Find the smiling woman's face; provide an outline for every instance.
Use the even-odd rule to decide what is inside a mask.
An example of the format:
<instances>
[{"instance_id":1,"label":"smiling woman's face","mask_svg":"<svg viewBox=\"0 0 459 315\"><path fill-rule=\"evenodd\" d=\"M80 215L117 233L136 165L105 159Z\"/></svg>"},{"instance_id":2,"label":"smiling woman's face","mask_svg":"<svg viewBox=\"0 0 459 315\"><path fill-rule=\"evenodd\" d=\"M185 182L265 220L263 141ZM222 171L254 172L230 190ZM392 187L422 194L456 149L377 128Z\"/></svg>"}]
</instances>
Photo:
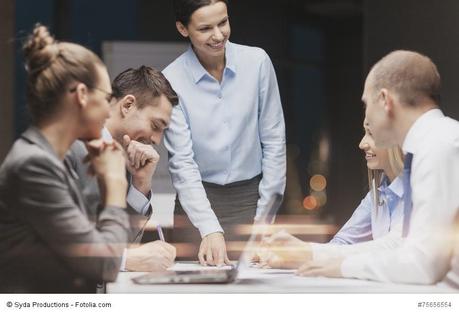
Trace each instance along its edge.
<instances>
[{"instance_id":1,"label":"smiling woman's face","mask_svg":"<svg viewBox=\"0 0 459 315\"><path fill-rule=\"evenodd\" d=\"M190 40L198 57L202 60L212 59L220 57L224 57L225 51L225 45L229 38L231 31L226 4L220 0L216 2L200 8L192 14L189 24L186 26L177 21L177 27L180 33L185 37L189 37Z\"/></svg>"},{"instance_id":2,"label":"smiling woman's face","mask_svg":"<svg viewBox=\"0 0 459 315\"><path fill-rule=\"evenodd\" d=\"M389 164L388 157L388 153L386 149L379 149L375 146L375 142L369 129L368 128L368 124L366 119L364 122L364 131L365 133L359 145L359 148L364 151L367 163L367 167L372 170L385 170Z\"/></svg>"}]
</instances>

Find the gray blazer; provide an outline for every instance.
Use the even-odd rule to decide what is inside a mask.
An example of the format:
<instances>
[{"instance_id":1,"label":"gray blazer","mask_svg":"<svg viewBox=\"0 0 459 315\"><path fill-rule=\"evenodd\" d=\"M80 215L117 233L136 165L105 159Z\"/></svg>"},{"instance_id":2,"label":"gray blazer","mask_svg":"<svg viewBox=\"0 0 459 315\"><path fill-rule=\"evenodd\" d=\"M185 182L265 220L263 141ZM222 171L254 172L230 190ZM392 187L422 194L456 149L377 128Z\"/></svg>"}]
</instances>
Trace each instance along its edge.
<instances>
[{"instance_id":1,"label":"gray blazer","mask_svg":"<svg viewBox=\"0 0 459 315\"><path fill-rule=\"evenodd\" d=\"M129 218L124 208L106 207L100 212L97 222L91 222L88 218L86 206L78 187L77 176L68 165L60 160L50 145L37 128L31 127L16 141L0 168L0 292L95 292L95 283L105 281L114 281L118 273L124 248L128 239Z\"/></svg>"},{"instance_id":2,"label":"gray blazer","mask_svg":"<svg viewBox=\"0 0 459 315\"><path fill-rule=\"evenodd\" d=\"M88 175L88 164L83 163L84 158L87 156L88 152L85 145L82 141L76 141L71 147L66 157L66 160L71 166L78 176L78 184L84 198L88 212L88 216L91 220L95 221L99 215L102 208L101 200L102 200L97 180L94 176ZM145 225L150 218L152 213L151 206L146 216L140 214L128 204L127 209L126 210L129 216L130 225L129 238L129 243L137 243L141 241ZM128 179L130 176L128 173Z\"/></svg>"}]
</instances>

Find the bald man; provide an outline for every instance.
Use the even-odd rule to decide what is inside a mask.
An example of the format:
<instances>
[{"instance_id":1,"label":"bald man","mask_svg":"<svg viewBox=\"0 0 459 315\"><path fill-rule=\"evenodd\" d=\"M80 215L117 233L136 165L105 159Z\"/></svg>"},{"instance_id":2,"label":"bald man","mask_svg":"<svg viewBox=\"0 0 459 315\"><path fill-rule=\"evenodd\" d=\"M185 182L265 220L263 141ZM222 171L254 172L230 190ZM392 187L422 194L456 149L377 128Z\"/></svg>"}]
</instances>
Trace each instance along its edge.
<instances>
[{"instance_id":1,"label":"bald man","mask_svg":"<svg viewBox=\"0 0 459 315\"><path fill-rule=\"evenodd\" d=\"M321 263L313 262L307 263L301 267L298 272L303 275L319 275L366 279L388 282L424 284L432 284L441 280L451 267L454 219L459 208L459 124L456 120L446 117L439 108L440 90L440 76L434 63L427 57L413 51L394 51L383 58L372 68L366 80L362 99L366 108L366 117L376 145L382 148L400 145L405 153L404 185L406 198L405 202L403 232L405 238L401 246L395 249L376 251L349 257L339 261Z\"/></svg>"}]
</instances>

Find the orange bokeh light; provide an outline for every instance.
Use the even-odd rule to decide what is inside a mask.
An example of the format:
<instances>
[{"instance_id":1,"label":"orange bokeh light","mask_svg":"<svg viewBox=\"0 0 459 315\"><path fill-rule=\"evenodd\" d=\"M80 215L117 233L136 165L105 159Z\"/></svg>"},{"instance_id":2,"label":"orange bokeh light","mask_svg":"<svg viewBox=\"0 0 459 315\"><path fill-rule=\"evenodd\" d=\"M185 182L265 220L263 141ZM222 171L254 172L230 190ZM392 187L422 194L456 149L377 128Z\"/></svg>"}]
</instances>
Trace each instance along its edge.
<instances>
[{"instance_id":1,"label":"orange bokeh light","mask_svg":"<svg viewBox=\"0 0 459 315\"><path fill-rule=\"evenodd\" d=\"M303 201L303 207L308 210L313 210L317 208L318 204L318 202L315 197L311 196L307 196Z\"/></svg>"},{"instance_id":2,"label":"orange bokeh light","mask_svg":"<svg viewBox=\"0 0 459 315\"><path fill-rule=\"evenodd\" d=\"M327 185L327 181L326 179L323 175L319 175L319 174L311 177L310 182L310 187L315 191L324 191Z\"/></svg>"}]
</instances>

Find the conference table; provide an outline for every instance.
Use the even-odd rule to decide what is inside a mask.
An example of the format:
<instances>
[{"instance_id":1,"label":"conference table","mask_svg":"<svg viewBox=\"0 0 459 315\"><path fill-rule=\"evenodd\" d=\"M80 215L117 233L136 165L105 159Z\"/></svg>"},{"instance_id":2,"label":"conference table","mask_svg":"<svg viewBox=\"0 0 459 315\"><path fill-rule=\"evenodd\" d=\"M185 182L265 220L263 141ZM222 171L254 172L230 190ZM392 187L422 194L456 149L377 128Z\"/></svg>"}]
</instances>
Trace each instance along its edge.
<instances>
[{"instance_id":1,"label":"conference table","mask_svg":"<svg viewBox=\"0 0 459 315\"><path fill-rule=\"evenodd\" d=\"M240 270L235 282L224 284L137 284L132 281L133 278L144 274L144 272L121 272L116 282L107 284L106 293L163 293L167 294L182 293L237 293L241 294L252 293L274 293L289 294L306 293L420 293L424 294L449 293L459 293L459 291L442 285L408 285L385 283L352 279L339 279L319 277L302 277L295 275L293 271L278 269L263 269L247 267ZM173 268L174 270L199 269L197 262L182 262L177 264Z\"/></svg>"}]
</instances>

